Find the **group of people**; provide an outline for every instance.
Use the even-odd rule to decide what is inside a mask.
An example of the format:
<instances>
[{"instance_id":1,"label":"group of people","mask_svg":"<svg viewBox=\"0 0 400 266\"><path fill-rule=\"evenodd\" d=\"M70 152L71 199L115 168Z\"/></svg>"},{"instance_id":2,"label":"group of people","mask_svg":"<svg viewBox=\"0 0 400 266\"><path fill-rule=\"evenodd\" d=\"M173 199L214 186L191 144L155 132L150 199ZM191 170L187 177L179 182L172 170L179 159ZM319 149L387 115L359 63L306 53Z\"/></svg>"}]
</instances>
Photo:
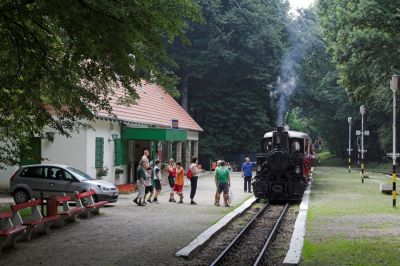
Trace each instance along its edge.
<instances>
[{"instance_id":1,"label":"group of people","mask_svg":"<svg viewBox=\"0 0 400 266\"><path fill-rule=\"evenodd\" d=\"M174 197L174 193L178 194L179 199L179 203L183 203L183 196L184 176L185 174L181 162L176 162L171 158L167 167L168 171L168 180L170 188L170 197L169 202L176 202ZM188 173L190 170L190 175L187 176L190 178L191 185L190 200L190 205L198 205L194 200L195 194L196 194L199 171L197 161L198 161L197 157L192 157L191 162L188 169Z\"/></svg>"},{"instance_id":2,"label":"group of people","mask_svg":"<svg viewBox=\"0 0 400 266\"><path fill-rule=\"evenodd\" d=\"M154 203L158 204L158 197L161 193L162 187L161 164L159 160L156 160L153 167L151 165L148 158L149 154L149 150L145 150L136 173L136 182L138 193L137 197L133 201L139 206L144 206L148 203ZM177 202L175 199L175 193L179 199L178 203L182 205L184 196L183 195L184 179L185 173L181 162L176 162L171 158L167 167L168 173L168 181L170 188L170 193L169 202ZM231 179L230 170L225 161L219 159L215 172L215 179L216 189L214 206L220 206L220 198L223 191L224 206L229 207L228 197L231 184ZM191 182L190 201L190 205L198 205L194 200L196 192L199 172L197 161L198 161L197 157L192 157L191 162L188 168L187 175ZM245 161L242 165L241 172L244 179L244 192L251 193L251 186L252 170L255 165L249 158L245 158Z\"/></svg>"},{"instance_id":3,"label":"group of people","mask_svg":"<svg viewBox=\"0 0 400 266\"><path fill-rule=\"evenodd\" d=\"M160 161L156 160L154 163L154 167L151 167L148 157L150 152L146 149L137 169L136 178L136 183L137 187L138 195L133 201L139 206L144 206L148 203L154 203L158 204L158 197L162 189L161 185L162 183L162 179L160 165ZM153 192L155 188L155 193ZM148 199L147 195L149 195ZM146 197L147 201L146 203Z\"/></svg>"},{"instance_id":4,"label":"group of people","mask_svg":"<svg viewBox=\"0 0 400 266\"><path fill-rule=\"evenodd\" d=\"M162 178L161 174L160 161L156 160L153 168L151 165L148 158L149 154L149 150L145 150L136 173L136 182L138 194L137 196L133 201L139 206L144 206L148 203L154 203L158 204L158 197L162 189ZM170 197L169 202L176 202L174 195L175 193L179 198L178 203L183 204L183 193L184 179L185 173L181 162L176 162L171 158L167 167L168 171L168 180L170 188ZM192 157L188 172L190 171L191 190L190 195L190 204L193 205L198 205L194 200L197 188L197 184L199 171L197 163L197 157ZM155 193L153 192L155 187Z\"/></svg>"}]
</instances>

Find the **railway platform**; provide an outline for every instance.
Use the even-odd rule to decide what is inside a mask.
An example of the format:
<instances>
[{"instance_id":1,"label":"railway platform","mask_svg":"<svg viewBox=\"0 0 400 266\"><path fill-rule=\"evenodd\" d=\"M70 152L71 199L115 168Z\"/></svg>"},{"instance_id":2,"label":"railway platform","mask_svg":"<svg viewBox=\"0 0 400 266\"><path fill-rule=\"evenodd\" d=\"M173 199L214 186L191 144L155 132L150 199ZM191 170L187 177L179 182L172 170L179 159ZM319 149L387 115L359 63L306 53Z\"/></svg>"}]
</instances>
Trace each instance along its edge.
<instances>
[{"instance_id":1,"label":"railway platform","mask_svg":"<svg viewBox=\"0 0 400 266\"><path fill-rule=\"evenodd\" d=\"M232 173L232 180L233 202L231 208L213 206L215 189L213 174L208 174L199 178L197 193L195 199L198 205L189 205L190 182L185 178L184 197L184 204L168 203L169 193L165 188L159 199L160 204L149 204L145 207L139 207L132 202L137 194L121 195L117 203L104 208L101 215L82 221L78 220L75 224L52 230L50 235L42 236L28 242L19 242L16 248L4 250L0 257L0 265L57 265L62 261L64 265L185 265L188 261L176 257L175 253L190 242L206 229L253 195L243 192L243 180L238 173ZM10 200L2 197L3 205Z\"/></svg>"}]
</instances>

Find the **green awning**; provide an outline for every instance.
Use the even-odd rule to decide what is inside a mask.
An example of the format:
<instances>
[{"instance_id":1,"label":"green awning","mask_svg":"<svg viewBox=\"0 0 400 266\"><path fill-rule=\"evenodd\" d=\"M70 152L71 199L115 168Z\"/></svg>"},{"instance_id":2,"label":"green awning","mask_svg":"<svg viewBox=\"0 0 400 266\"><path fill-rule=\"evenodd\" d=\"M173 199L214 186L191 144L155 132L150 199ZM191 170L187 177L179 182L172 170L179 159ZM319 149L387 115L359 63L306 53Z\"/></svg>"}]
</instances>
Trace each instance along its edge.
<instances>
[{"instance_id":1,"label":"green awning","mask_svg":"<svg viewBox=\"0 0 400 266\"><path fill-rule=\"evenodd\" d=\"M178 141L182 141L187 139L187 131L182 129L159 128L124 128L122 131L122 138L125 140L161 140Z\"/></svg>"}]
</instances>

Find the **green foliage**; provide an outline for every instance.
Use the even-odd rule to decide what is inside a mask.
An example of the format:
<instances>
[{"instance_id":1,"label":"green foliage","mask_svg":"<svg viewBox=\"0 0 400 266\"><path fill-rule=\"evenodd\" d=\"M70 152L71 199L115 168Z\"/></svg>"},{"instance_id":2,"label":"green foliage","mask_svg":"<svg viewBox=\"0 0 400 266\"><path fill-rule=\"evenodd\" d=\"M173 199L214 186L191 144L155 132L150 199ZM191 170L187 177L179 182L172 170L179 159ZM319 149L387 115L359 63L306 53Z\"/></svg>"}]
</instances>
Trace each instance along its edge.
<instances>
[{"instance_id":1,"label":"green foliage","mask_svg":"<svg viewBox=\"0 0 400 266\"><path fill-rule=\"evenodd\" d=\"M357 104L351 103L346 92L337 82L338 78L338 74L330 55L326 50L326 45L323 39L321 29L314 9L302 11L298 19L300 24L304 25L303 30L297 32L298 38L304 42L312 43L304 55L299 68L299 74L298 88L291 101L291 110L288 116L288 123L291 129L294 129L307 132L314 138L319 137L323 139L323 147L343 159L347 156L348 141L348 124L347 119L349 116L353 117L353 132L352 141L354 150L357 150L354 130L360 129L360 117ZM379 147L369 145L368 148L372 154L368 158L379 158ZM368 146L369 142L367 138L365 142Z\"/></svg>"},{"instance_id":2,"label":"green foliage","mask_svg":"<svg viewBox=\"0 0 400 266\"><path fill-rule=\"evenodd\" d=\"M115 86L122 86L126 93L120 100L127 104L132 104L137 96L132 86L143 78L163 84L171 93L178 94L173 90L175 79L164 67L170 62L166 50L166 44L178 37L185 39L184 34L188 21L200 21L199 6L191 1L179 0L96 1L92 0L68 1L23 1L5 0L0 3L0 143L0 165L18 163L20 147L26 148L29 136L37 136L45 138L44 129L49 128L67 136L74 130L87 128L85 121L92 119L94 113L101 109L111 111L109 100Z\"/></svg>"},{"instance_id":3,"label":"green foliage","mask_svg":"<svg viewBox=\"0 0 400 266\"><path fill-rule=\"evenodd\" d=\"M285 29L287 5L286 1L275 0L271 1L251 0L240 1L226 0L222 1L212 0L198 1L202 8L203 16L206 22L202 24L192 24L187 35L192 45L183 49L180 43L175 43L171 50L173 59L177 62L178 72L181 82L180 87L183 92L185 87L189 95L189 111L205 130L200 139L200 154L202 158L216 159L223 157L253 154L259 151L259 143L262 136L265 132L273 128L276 115L272 105L267 85L275 81L280 65L280 59L286 46L287 33Z\"/></svg>"},{"instance_id":4,"label":"green foliage","mask_svg":"<svg viewBox=\"0 0 400 266\"><path fill-rule=\"evenodd\" d=\"M399 73L400 67L398 44L400 40L398 29L400 25L399 10L400 1L383 1L367 0L347 1L343 0L335 1L329 1L319 0L318 5L319 15L328 50L332 57L338 72L338 83L346 89L351 100L358 105L366 104L368 126L374 135L369 138L379 140L373 144L374 152L382 155L381 149L386 151L390 150L391 140L391 92L389 88L389 81L392 74Z\"/></svg>"}]
</instances>

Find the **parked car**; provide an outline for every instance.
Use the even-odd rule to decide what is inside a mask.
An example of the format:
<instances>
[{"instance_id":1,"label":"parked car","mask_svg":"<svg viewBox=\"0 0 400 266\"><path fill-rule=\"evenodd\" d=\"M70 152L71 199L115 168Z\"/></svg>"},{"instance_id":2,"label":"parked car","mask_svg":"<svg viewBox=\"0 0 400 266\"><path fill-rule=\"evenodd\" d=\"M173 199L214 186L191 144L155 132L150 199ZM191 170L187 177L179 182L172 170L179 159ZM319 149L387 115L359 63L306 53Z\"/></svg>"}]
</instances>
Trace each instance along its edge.
<instances>
[{"instance_id":1,"label":"parked car","mask_svg":"<svg viewBox=\"0 0 400 266\"><path fill-rule=\"evenodd\" d=\"M118 191L115 185L109 182L102 180L96 180L84 172L68 165L56 164L38 164L36 165L31 165L23 166L13 174L10 180L10 191L16 203L20 203L25 202L33 198L37 199L41 197L41 192L43 192L44 197L58 195L65 193L73 197L75 192L82 192L90 190L94 190L96 192L94 200L97 201L107 201L111 203L118 201Z\"/></svg>"}]
</instances>

